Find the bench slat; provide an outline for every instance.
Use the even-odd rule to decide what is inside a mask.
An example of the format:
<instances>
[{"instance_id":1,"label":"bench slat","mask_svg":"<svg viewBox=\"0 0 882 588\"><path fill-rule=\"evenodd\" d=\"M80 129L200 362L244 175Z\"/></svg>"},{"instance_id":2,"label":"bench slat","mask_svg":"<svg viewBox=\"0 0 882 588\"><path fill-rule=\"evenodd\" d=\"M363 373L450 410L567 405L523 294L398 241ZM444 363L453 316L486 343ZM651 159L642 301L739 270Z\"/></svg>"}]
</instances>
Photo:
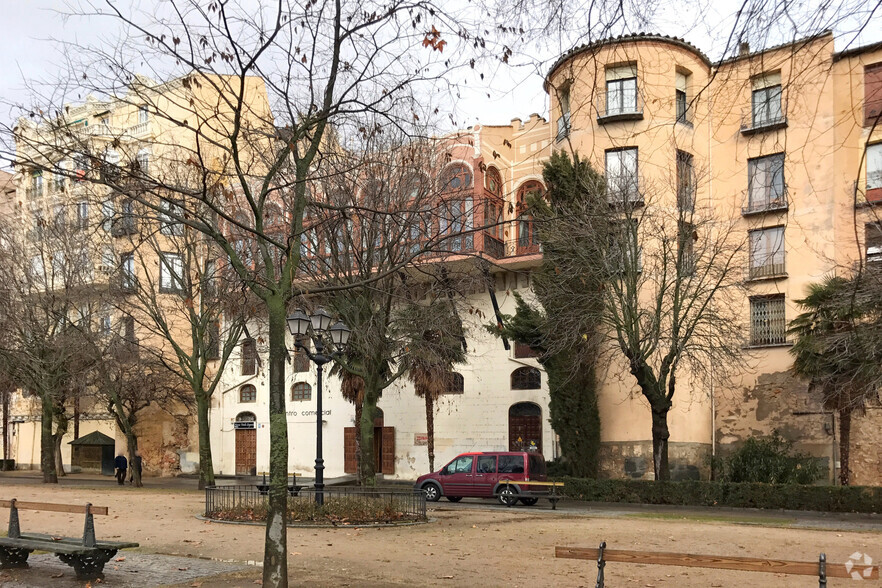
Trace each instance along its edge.
<instances>
[{"instance_id":1,"label":"bench slat","mask_svg":"<svg viewBox=\"0 0 882 588\"><path fill-rule=\"evenodd\" d=\"M731 556L729 557L659 552L648 552L605 549L603 555L605 561L612 562L666 565L774 573L780 573L794 575L818 576L819 566L818 562L800 562ZM597 561L600 550L593 548L565 547L555 546L555 557ZM851 575L844 564L826 563L826 573L827 577L844 578L851 578ZM879 579L879 567L875 566L869 579ZM853 570L863 572L863 566L856 566Z\"/></svg>"},{"instance_id":2,"label":"bench slat","mask_svg":"<svg viewBox=\"0 0 882 588\"><path fill-rule=\"evenodd\" d=\"M60 543L82 545L82 538L62 537L57 540L53 539L54 535L38 533L22 533L21 539L40 541L50 542L54 544ZM95 548L108 549L122 549L134 547L138 547L139 543L129 542L124 542L102 541L100 540L95 543Z\"/></svg>"},{"instance_id":3,"label":"bench slat","mask_svg":"<svg viewBox=\"0 0 882 588\"><path fill-rule=\"evenodd\" d=\"M48 511L85 514L86 510L85 505L72 505L49 503L30 502L16 501L16 509ZM108 515L108 507L96 506L90 506L90 512L94 515ZM11 507L12 502L8 500L0 500L0 507L7 508Z\"/></svg>"},{"instance_id":4,"label":"bench slat","mask_svg":"<svg viewBox=\"0 0 882 588\"><path fill-rule=\"evenodd\" d=\"M101 548L95 547L86 547L81 544L75 544L71 543L29 539L24 538L20 539L0 538L0 546L36 550L51 551L49 552L71 554L96 552L101 550Z\"/></svg>"}]
</instances>

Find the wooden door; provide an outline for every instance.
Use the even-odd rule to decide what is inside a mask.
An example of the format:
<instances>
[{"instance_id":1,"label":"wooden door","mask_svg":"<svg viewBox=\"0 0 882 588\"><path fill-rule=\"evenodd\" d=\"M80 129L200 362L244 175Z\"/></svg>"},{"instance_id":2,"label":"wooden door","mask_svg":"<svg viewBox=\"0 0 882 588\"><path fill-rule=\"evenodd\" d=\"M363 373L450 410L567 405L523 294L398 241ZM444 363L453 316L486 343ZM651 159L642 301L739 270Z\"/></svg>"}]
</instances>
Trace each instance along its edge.
<instances>
[{"instance_id":1,"label":"wooden door","mask_svg":"<svg viewBox=\"0 0 882 588\"><path fill-rule=\"evenodd\" d=\"M382 427L381 432L382 443L380 452L381 456L381 466L380 471L384 474L395 474L395 448L394 427Z\"/></svg>"},{"instance_id":2,"label":"wooden door","mask_svg":"<svg viewBox=\"0 0 882 588\"><path fill-rule=\"evenodd\" d=\"M542 432L541 411L537 405L530 403L519 403L511 407L509 411L509 451L531 451L542 452Z\"/></svg>"},{"instance_id":3,"label":"wooden door","mask_svg":"<svg viewBox=\"0 0 882 588\"><path fill-rule=\"evenodd\" d=\"M344 427L344 473L351 474L357 474L357 448L356 437L357 431L356 427Z\"/></svg>"},{"instance_id":4,"label":"wooden door","mask_svg":"<svg viewBox=\"0 0 882 588\"><path fill-rule=\"evenodd\" d=\"M235 449L236 475L256 475L256 429L236 429L235 434Z\"/></svg>"}]
</instances>

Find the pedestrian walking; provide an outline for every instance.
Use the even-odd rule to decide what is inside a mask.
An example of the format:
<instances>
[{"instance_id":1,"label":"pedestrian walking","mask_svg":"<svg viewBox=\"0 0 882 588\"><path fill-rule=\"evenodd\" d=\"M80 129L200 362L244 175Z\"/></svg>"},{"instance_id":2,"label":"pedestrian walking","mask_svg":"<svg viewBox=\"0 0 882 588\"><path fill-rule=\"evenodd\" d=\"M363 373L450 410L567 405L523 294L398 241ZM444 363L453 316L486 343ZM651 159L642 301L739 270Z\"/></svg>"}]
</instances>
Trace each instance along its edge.
<instances>
[{"instance_id":1,"label":"pedestrian walking","mask_svg":"<svg viewBox=\"0 0 882 588\"><path fill-rule=\"evenodd\" d=\"M125 480L127 471L128 465L127 459L120 453L115 459L114 465L117 479L119 485L124 485Z\"/></svg>"}]
</instances>

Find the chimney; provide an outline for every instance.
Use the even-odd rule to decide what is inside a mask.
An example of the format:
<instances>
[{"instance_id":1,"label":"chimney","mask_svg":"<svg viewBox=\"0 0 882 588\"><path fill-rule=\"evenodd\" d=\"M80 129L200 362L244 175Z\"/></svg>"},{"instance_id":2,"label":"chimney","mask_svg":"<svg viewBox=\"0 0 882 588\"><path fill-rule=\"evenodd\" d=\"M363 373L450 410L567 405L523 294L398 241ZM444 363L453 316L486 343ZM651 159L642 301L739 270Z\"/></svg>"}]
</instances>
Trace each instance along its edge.
<instances>
[{"instance_id":1,"label":"chimney","mask_svg":"<svg viewBox=\"0 0 882 588\"><path fill-rule=\"evenodd\" d=\"M739 45L739 51L738 55L740 56L744 56L749 54L750 52L750 44L747 42L740 42Z\"/></svg>"}]
</instances>

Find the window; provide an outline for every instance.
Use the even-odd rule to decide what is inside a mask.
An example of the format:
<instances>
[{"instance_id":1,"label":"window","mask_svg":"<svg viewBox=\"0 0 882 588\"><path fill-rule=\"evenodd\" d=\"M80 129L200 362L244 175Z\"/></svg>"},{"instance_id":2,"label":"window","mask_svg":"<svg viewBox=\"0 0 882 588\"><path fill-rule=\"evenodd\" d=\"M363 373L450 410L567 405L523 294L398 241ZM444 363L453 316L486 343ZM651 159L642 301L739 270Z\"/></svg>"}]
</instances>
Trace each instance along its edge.
<instances>
[{"instance_id":1,"label":"window","mask_svg":"<svg viewBox=\"0 0 882 588\"><path fill-rule=\"evenodd\" d=\"M221 355L220 350L220 323L217 319L209 323L207 327L206 338L207 336L206 359L211 360L220 359Z\"/></svg>"},{"instance_id":2,"label":"window","mask_svg":"<svg viewBox=\"0 0 882 588\"><path fill-rule=\"evenodd\" d=\"M605 152L605 165L608 202L621 204L630 203L638 203L642 200L639 194L638 169L638 148L626 148L624 149L610 150Z\"/></svg>"},{"instance_id":3,"label":"window","mask_svg":"<svg viewBox=\"0 0 882 588\"><path fill-rule=\"evenodd\" d=\"M179 204L168 200L163 199L160 204L160 212L159 216L160 230L161 234L169 236L181 236L184 232L184 225L175 219L172 215L180 217L182 214L182 210Z\"/></svg>"},{"instance_id":4,"label":"window","mask_svg":"<svg viewBox=\"0 0 882 588\"><path fill-rule=\"evenodd\" d=\"M601 116L613 116L636 113L638 112L637 91L637 64L630 64L606 69L606 104L605 113Z\"/></svg>"},{"instance_id":5,"label":"window","mask_svg":"<svg viewBox=\"0 0 882 588\"><path fill-rule=\"evenodd\" d=\"M468 167L462 164L454 164L446 168L442 177L442 190L460 190L468 188L472 185L472 174Z\"/></svg>"},{"instance_id":6,"label":"window","mask_svg":"<svg viewBox=\"0 0 882 588\"><path fill-rule=\"evenodd\" d=\"M882 62L872 64L864 67L864 126L880 125L882 113Z\"/></svg>"},{"instance_id":7,"label":"window","mask_svg":"<svg viewBox=\"0 0 882 588\"><path fill-rule=\"evenodd\" d=\"M99 270L106 274L111 274L116 263L116 256L112 247L105 247L101 249L100 265Z\"/></svg>"},{"instance_id":8,"label":"window","mask_svg":"<svg viewBox=\"0 0 882 588\"><path fill-rule=\"evenodd\" d=\"M522 367L514 370L511 374L511 390L529 390L541 388L541 373L537 368L529 367Z\"/></svg>"},{"instance_id":9,"label":"window","mask_svg":"<svg viewBox=\"0 0 882 588\"><path fill-rule=\"evenodd\" d=\"M785 276L785 259L784 226L770 228L755 230L749 233L750 248L749 279L756 279L768 277Z\"/></svg>"},{"instance_id":10,"label":"window","mask_svg":"<svg viewBox=\"0 0 882 588\"><path fill-rule=\"evenodd\" d=\"M110 335L112 331L112 319L111 314L109 309L104 308L99 318L99 333L104 336Z\"/></svg>"},{"instance_id":11,"label":"window","mask_svg":"<svg viewBox=\"0 0 882 588\"><path fill-rule=\"evenodd\" d=\"M447 248L452 251L472 251L474 244L474 235L470 232L474 227L474 207L472 198L465 198L461 200L450 200L446 202L439 223L440 234L451 234L453 236L445 242Z\"/></svg>"},{"instance_id":12,"label":"window","mask_svg":"<svg viewBox=\"0 0 882 588\"><path fill-rule=\"evenodd\" d=\"M102 202L101 208L102 218L102 227L104 231L111 232L114 214L114 203L112 199L107 199Z\"/></svg>"},{"instance_id":13,"label":"window","mask_svg":"<svg viewBox=\"0 0 882 588\"><path fill-rule=\"evenodd\" d=\"M120 158L119 154L116 150L110 149L105 153L99 169L101 180L107 182L115 182L119 180L119 164Z\"/></svg>"},{"instance_id":14,"label":"window","mask_svg":"<svg viewBox=\"0 0 882 588\"><path fill-rule=\"evenodd\" d=\"M127 315L122 318L123 334L123 338L125 342L130 345L136 344L135 331L135 322L133 317Z\"/></svg>"},{"instance_id":15,"label":"window","mask_svg":"<svg viewBox=\"0 0 882 588\"><path fill-rule=\"evenodd\" d=\"M677 71L675 74L675 100L676 122L691 125L691 113L689 112L688 91L689 83L691 79L691 75L685 72Z\"/></svg>"},{"instance_id":16,"label":"window","mask_svg":"<svg viewBox=\"0 0 882 588\"><path fill-rule=\"evenodd\" d=\"M540 356L540 352L525 343L515 342L514 349L514 358L536 358Z\"/></svg>"},{"instance_id":17,"label":"window","mask_svg":"<svg viewBox=\"0 0 882 588\"><path fill-rule=\"evenodd\" d=\"M638 220L633 218L611 223L609 229L607 260L608 273L615 275L625 274L633 275L642 271L642 249L638 237Z\"/></svg>"},{"instance_id":18,"label":"window","mask_svg":"<svg viewBox=\"0 0 882 588\"><path fill-rule=\"evenodd\" d=\"M256 387L252 385L248 384L241 387L239 393L239 403L251 403L256 402Z\"/></svg>"},{"instance_id":19,"label":"window","mask_svg":"<svg viewBox=\"0 0 882 588\"><path fill-rule=\"evenodd\" d=\"M84 230L88 228L88 214L89 216L88 207L88 201L79 201L76 206L76 228L79 229Z\"/></svg>"},{"instance_id":20,"label":"window","mask_svg":"<svg viewBox=\"0 0 882 588\"><path fill-rule=\"evenodd\" d=\"M241 345L241 375L255 375L257 370L257 356L256 341L252 338L247 338Z\"/></svg>"},{"instance_id":21,"label":"window","mask_svg":"<svg viewBox=\"0 0 882 588\"><path fill-rule=\"evenodd\" d=\"M786 340L785 299L783 294L779 295L755 297L750 298L750 344L754 346L785 344Z\"/></svg>"},{"instance_id":22,"label":"window","mask_svg":"<svg viewBox=\"0 0 882 588\"><path fill-rule=\"evenodd\" d=\"M141 149L137 154L136 159L136 168L146 176L149 172L150 154L149 150L145 149Z\"/></svg>"},{"instance_id":23,"label":"window","mask_svg":"<svg viewBox=\"0 0 882 588\"><path fill-rule=\"evenodd\" d=\"M204 271L201 280L201 288L203 296L211 298L217 295L215 279L216 281L216 262L213 260L208 260L205 262Z\"/></svg>"},{"instance_id":24,"label":"window","mask_svg":"<svg viewBox=\"0 0 882 588\"><path fill-rule=\"evenodd\" d=\"M486 456L478 456L476 468L476 474L487 474L496 473L497 469L497 456L488 455Z\"/></svg>"},{"instance_id":25,"label":"window","mask_svg":"<svg viewBox=\"0 0 882 588\"><path fill-rule=\"evenodd\" d=\"M539 252L539 244L538 237L535 232L534 217L529 213L530 201L543 196L544 192L544 188L540 182L533 180L525 183L518 189L517 196L517 209L518 213L517 222L517 251L518 255L533 253Z\"/></svg>"},{"instance_id":26,"label":"window","mask_svg":"<svg viewBox=\"0 0 882 588\"><path fill-rule=\"evenodd\" d=\"M782 209L787 207L786 194L786 187L784 179L784 154L777 154L748 160L748 206L741 212L748 213Z\"/></svg>"},{"instance_id":27,"label":"window","mask_svg":"<svg viewBox=\"0 0 882 588\"><path fill-rule=\"evenodd\" d=\"M291 401L311 401L311 386L307 383L299 382L294 384L293 385L291 391Z\"/></svg>"},{"instance_id":28,"label":"window","mask_svg":"<svg viewBox=\"0 0 882 588\"><path fill-rule=\"evenodd\" d=\"M874 222L865 224L865 235L866 261L882 262L882 222Z\"/></svg>"},{"instance_id":29,"label":"window","mask_svg":"<svg viewBox=\"0 0 882 588\"><path fill-rule=\"evenodd\" d=\"M62 204L57 204L53 206L53 218L54 228L57 230L62 231L66 228L67 222L67 214L65 206Z\"/></svg>"},{"instance_id":30,"label":"window","mask_svg":"<svg viewBox=\"0 0 882 588\"><path fill-rule=\"evenodd\" d=\"M564 139L569 135L571 127L570 85L569 83L558 89L558 98L561 114L557 121L557 131L556 140L560 141Z\"/></svg>"},{"instance_id":31,"label":"window","mask_svg":"<svg viewBox=\"0 0 882 588\"><path fill-rule=\"evenodd\" d=\"M756 77L752 80L753 90L752 94L751 125L753 129L774 125L784 122L782 103L781 73L771 73Z\"/></svg>"},{"instance_id":32,"label":"window","mask_svg":"<svg viewBox=\"0 0 882 588\"><path fill-rule=\"evenodd\" d=\"M882 202L882 142L867 146L866 159L866 167L867 171L866 184L866 201L873 203Z\"/></svg>"},{"instance_id":33,"label":"window","mask_svg":"<svg viewBox=\"0 0 882 588\"><path fill-rule=\"evenodd\" d=\"M503 238L503 229L502 225L503 217L503 202L492 199L487 199L486 204L485 223L488 227L486 232L495 239L501 242Z\"/></svg>"},{"instance_id":34,"label":"window","mask_svg":"<svg viewBox=\"0 0 882 588\"><path fill-rule=\"evenodd\" d=\"M37 197L42 196L43 192L43 183L42 170L34 170L31 175L32 185L28 195L30 197Z\"/></svg>"},{"instance_id":35,"label":"window","mask_svg":"<svg viewBox=\"0 0 882 588\"><path fill-rule=\"evenodd\" d=\"M149 114L148 107L145 105L139 107L138 116L138 123L147 123L149 120Z\"/></svg>"},{"instance_id":36,"label":"window","mask_svg":"<svg viewBox=\"0 0 882 588\"><path fill-rule=\"evenodd\" d=\"M42 211L37 210L32 212L33 223L32 236L33 240L38 241L43 239L44 235L45 220Z\"/></svg>"},{"instance_id":37,"label":"window","mask_svg":"<svg viewBox=\"0 0 882 588\"><path fill-rule=\"evenodd\" d=\"M501 177L499 171L494 167L488 167L485 178L486 185L486 189L493 195L501 198L503 189Z\"/></svg>"},{"instance_id":38,"label":"window","mask_svg":"<svg viewBox=\"0 0 882 588\"><path fill-rule=\"evenodd\" d=\"M695 243L698 237L695 227L692 223L680 221L678 229L678 244L679 248L678 255L678 263L680 275L687 276L692 275L695 270Z\"/></svg>"},{"instance_id":39,"label":"window","mask_svg":"<svg viewBox=\"0 0 882 588\"><path fill-rule=\"evenodd\" d=\"M167 293L181 293L184 289L183 264L183 259L180 254L166 253L160 253L160 292Z\"/></svg>"},{"instance_id":40,"label":"window","mask_svg":"<svg viewBox=\"0 0 882 588\"><path fill-rule=\"evenodd\" d=\"M499 473L524 473L524 459L522 455L500 455L498 459L498 469Z\"/></svg>"},{"instance_id":41,"label":"window","mask_svg":"<svg viewBox=\"0 0 882 588\"><path fill-rule=\"evenodd\" d=\"M472 473L472 467L474 459L474 456L461 456L446 466L446 472L448 475L461 473L468 474Z\"/></svg>"},{"instance_id":42,"label":"window","mask_svg":"<svg viewBox=\"0 0 882 588\"><path fill-rule=\"evenodd\" d=\"M692 212L694 209L695 191L695 177L693 163L693 157L691 154L678 150L676 155L677 167L677 199L679 210L683 212Z\"/></svg>"},{"instance_id":43,"label":"window","mask_svg":"<svg viewBox=\"0 0 882 588\"><path fill-rule=\"evenodd\" d=\"M129 291L134 290L137 284L135 271L134 258L134 253L127 253L120 256L120 271L121 289Z\"/></svg>"},{"instance_id":44,"label":"window","mask_svg":"<svg viewBox=\"0 0 882 588\"><path fill-rule=\"evenodd\" d=\"M121 236L133 234L136 230L136 220L134 208L134 203L132 199L126 198L121 201L120 209L121 207L120 215L113 219L112 225L113 229L112 233L116 236Z\"/></svg>"}]
</instances>

